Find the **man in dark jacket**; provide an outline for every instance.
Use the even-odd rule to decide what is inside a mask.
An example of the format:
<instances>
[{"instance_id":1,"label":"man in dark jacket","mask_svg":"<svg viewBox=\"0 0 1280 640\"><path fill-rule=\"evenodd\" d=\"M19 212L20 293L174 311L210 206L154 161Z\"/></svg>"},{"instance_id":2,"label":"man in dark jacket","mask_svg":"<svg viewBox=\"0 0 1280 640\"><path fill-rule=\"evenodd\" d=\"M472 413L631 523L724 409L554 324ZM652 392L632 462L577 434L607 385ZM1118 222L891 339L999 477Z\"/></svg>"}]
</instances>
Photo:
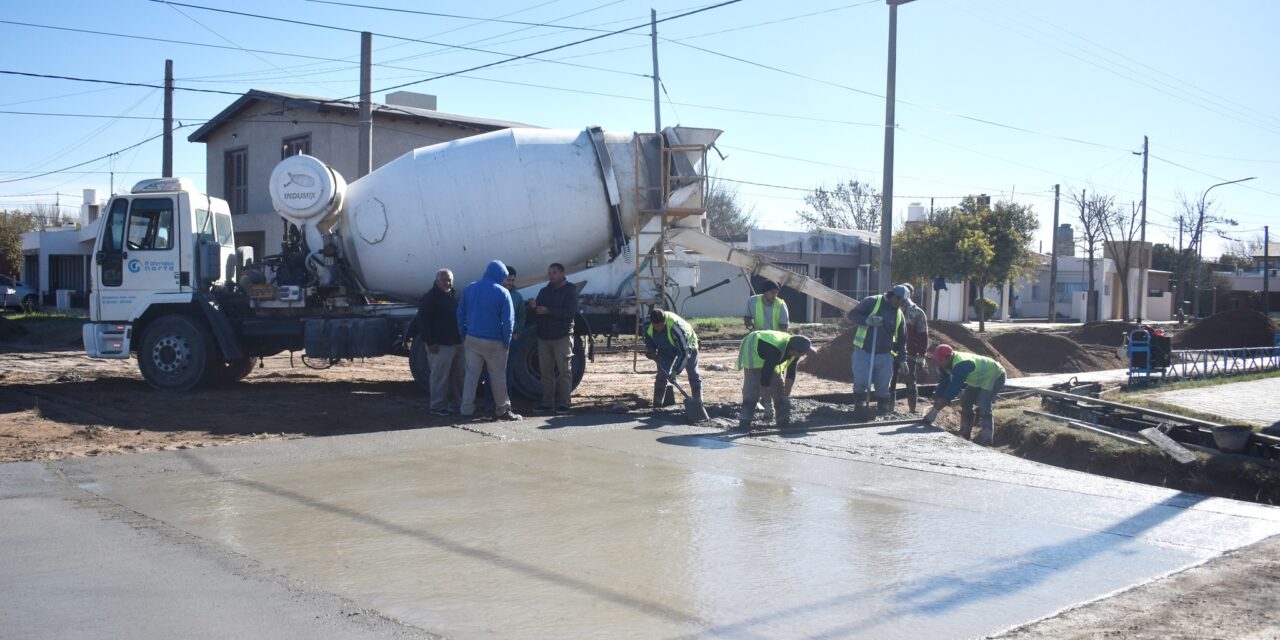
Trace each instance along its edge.
<instances>
[{"instance_id":1,"label":"man in dark jacket","mask_svg":"<svg viewBox=\"0 0 1280 640\"><path fill-rule=\"evenodd\" d=\"M873 383L878 415L885 415L894 407L894 398L891 386L893 373L899 358L904 356L906 338L903 326L905 319L901 309L908 295L905 287L898 285L881 295L870 296L861 301L847 316L855 327L851 363L855 406L862 407L866 402Z\"/></svg>"},{"instance_id":2,"label":"man in dark jacket","mask_svg":"<svg viewBox=\"0 0 1280 640\"><path fill-rule=\"evenodd\" d=\"M460 413L466 417L474 414L477 388L482 371L487 369L493 390L496 417L507 420L520 420L521 416L512 411L506 383L506 363L514 325L514 314L510 295L503 283L508 274L506 266L499 260L492 260L482 276L465 289L457 311L457 327L462 336L465 356L465 379Z\"/></svg>"},{"instance_id":3,"label":"man in dark jacket","mask_svg":"<svg viewBox=\"0 0 1280 640\"><path fill-rule=\"evenodd\" d=\"M548 268L548 284L540 290L535 301L531 301L531 309L535 315L541 381L543 392L539 410L545 412L568 413L570 406L573 375L571 367L573 323L578 311L578 301L577 288L565 278L565 270L563 264L553 263Z\"/></svg>"},{"instance_id":4,"label":"man in dark jacket","mask_svg":"<svg viewBox=\"0 0 1280 640\"><path fill-rule=\"evenodd\" d=\"M448 269L439 269L432 289L421 298L417 319L418 337L426 345L428 362L430 370L430 409L432 414L444 416L458 411L461 403L463 374L462 339L458 331L457 317L458 297L453 285L453 273Z\"/></svg>"},{"instance_id":5,"label":"man in dark jacket","mask_svg":"<svg viewBox=\"0 0 1280 640\"><path fill-rule=\"evenodd\" d=\"M698 356L698 338L692 326L677 314L656 309L649 312L649 321L641 331L646 348L646 356L655 361L657 372L654 385L653 407L663 406L669 383L684 370L687 374L690 396L701 402L701 379L697 368Z\"/></svg>"}]
</instances>

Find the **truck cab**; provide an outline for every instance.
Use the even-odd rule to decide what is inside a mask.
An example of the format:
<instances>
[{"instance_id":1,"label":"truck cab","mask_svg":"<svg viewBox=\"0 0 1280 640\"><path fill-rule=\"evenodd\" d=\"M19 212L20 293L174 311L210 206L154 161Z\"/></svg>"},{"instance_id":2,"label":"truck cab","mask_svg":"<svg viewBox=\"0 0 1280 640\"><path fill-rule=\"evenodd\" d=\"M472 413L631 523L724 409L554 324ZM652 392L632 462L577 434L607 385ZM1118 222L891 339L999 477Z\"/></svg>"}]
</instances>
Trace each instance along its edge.
<instances>
[{"instance_id":1,"label":"truck cab","mask_svg":"<svg viewBox=\"0 0 1280 640\"><path fill-rule=\"evenodd\" d=\"M201 324L200 302L210 300L209 291L226 285L233 279L236 252L229 206L225 201L197 192L186 178L165 178L140 181L129 194L114 196L108 203L95 245L93 283L89 301L90 321L82 328L86 352L90 357L126 359L132 351L139 351L141 370L153 385L157 383L148 372L172 374L195 365L207 366L201 355L211 359L216 355L177 334L145 340L150 321L161 317L188 316L196 331L209 331ZM154 344L134 345L140 339Z\"/></svg>"}]
</instances>

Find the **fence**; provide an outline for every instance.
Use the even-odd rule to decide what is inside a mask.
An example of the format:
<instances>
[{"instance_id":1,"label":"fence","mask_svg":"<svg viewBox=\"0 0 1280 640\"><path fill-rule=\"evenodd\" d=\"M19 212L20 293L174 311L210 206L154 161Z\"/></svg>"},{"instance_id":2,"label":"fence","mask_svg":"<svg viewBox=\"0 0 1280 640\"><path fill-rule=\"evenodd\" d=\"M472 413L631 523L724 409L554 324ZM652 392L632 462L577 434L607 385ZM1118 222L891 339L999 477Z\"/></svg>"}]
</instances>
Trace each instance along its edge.
<instances>
[{"instance_id":1,"label":"fence","mask_svg":"<svg viewBox=\"0 0 1280 640\"><path fill-rule=\"evenodd\" d=\"M1255 347L1251 348L1200 350L1179 350L1172 353L1171 364L1166 373L1169 377L1186 378L1199 378L1215 376L1224 376L1280 370L1280 347Z\"/></svg>"}]
</instances>

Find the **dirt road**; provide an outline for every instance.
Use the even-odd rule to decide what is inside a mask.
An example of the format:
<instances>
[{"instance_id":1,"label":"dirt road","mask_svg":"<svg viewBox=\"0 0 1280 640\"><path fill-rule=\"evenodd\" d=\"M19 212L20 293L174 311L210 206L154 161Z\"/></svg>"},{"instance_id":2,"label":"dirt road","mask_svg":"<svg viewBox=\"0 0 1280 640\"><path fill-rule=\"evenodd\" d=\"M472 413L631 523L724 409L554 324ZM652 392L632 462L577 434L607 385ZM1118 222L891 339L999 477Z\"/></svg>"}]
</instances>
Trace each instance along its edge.
<instances>
[{"instance_id":1,"label":"dirt road","mask_svg":"<svg viewBox=\"0 0 1280 640\"><path fill-rule=\"evenodd\" d=\"M93 360L76 351L21 351L0 354L0 462L212 446L267 439L295 438L439 426L459 420L428 415L423 395L413 381L403 358L389 357L342 363L325 370L310 369L286 354L265 359L263 366L239 384L181 394L158 392L145 385L133 361ZM631 354L598 354L575 394L575 411L599 411L621 401L630 407L647 407L652 391L652 376L634 372ZM732 370L736 348L708 348L699 356L707 403L735 402L740 397L741 373ZM846 385L799 374L796 395L819 394L846 390ZM652 363L640 358L640 371L652 371ZM517 401L516 411L531 410L533 404Z\"/></svg>"}]
</instances>

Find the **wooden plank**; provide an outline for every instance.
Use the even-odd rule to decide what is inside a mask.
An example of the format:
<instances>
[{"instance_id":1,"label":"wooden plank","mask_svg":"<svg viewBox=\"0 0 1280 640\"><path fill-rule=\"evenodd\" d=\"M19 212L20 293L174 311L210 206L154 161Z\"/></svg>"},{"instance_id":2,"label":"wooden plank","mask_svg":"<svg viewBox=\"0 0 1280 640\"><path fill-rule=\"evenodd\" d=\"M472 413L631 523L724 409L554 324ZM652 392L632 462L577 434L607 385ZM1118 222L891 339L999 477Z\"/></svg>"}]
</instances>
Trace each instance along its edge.
<instances>
[{"instance_id":1,"label":"wooden plank","mask_svg":"<svg viewBox=\"0 0 1280 640\"><path fill-rule=\"evenodd\" d=\"M1149 445L1147 441L1132 436L1102 425L1075 420L1052 414L1028 409L1024 409L1024 414L1036 416L1056 421L1079 430L1085 430L1128 443L1145 446Z\"/></svg>"},{"instance_id":2,"label":"wooden plank","mask_svg":"<svg viewBox=\"0 0 1280 640\"><path fill-rule=\"evenodd\" d=\"M1146 428L1138 433L1161 449L1181 464L1188 464L1196 460L1195 455L1190 451L1155 428Z\"/></svg>"}]
</instances>

